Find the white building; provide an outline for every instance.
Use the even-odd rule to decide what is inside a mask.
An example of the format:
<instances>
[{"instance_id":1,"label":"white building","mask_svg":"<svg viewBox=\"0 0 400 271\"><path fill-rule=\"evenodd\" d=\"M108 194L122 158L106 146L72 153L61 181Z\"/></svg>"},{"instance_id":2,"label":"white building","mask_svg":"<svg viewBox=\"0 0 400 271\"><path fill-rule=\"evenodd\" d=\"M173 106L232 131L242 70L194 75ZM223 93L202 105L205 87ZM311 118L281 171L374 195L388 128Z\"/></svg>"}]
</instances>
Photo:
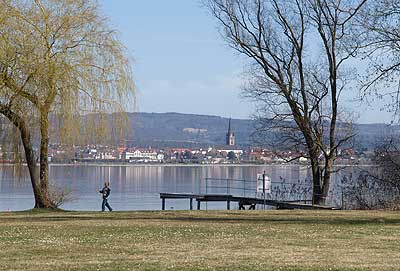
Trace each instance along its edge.
<instances>
[{"instance_id":1,"label":"white building","mask_svg":"<svg viewBox=\"0 0 400 271\"><path fill-rule=\"evenodd\" d=\"M155 150L149 149L136 149L132 151L126 151L122 153L121 158L125 160L145 160L156 161L160 161L164 159L164 155L162 154L158 154Z\"/></svg>"},{"instance_id":2,"label":"white building","mask_svg":"<svg viewBox=\"0 0 400 271\"><path fill-rule=\"evenodd\" d=\"M237 156L241 156L243 154L243 150L242 149L234 148L233 145L230 149L229 147L231 146L225 146L227 147L217 148L216 150L221 153L221 152L225 152L227 153L232 152Z\"/></svg>"}]
</instances>

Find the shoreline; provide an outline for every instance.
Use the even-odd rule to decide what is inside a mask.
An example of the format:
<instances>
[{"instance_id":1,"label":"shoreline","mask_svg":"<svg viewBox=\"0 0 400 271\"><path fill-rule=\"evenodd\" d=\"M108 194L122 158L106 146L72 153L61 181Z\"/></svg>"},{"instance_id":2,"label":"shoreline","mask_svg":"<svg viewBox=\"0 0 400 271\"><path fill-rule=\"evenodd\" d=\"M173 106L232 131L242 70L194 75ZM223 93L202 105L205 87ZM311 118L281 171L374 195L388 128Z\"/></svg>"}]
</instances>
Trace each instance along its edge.
<instances>
[{"instance_id":1,"label":"shoreline","mask_svg":"<svg viewBox=\"0 0 400 271\"><path fill-rule=\"evenodd\" d=\"M165 164L153 164L149 163L137 164L131 163L133 164L106 163L98 162L100 163L93 162L88 163L49 163L49 167L53 167L62 166L66 167L85 166L89 166L94 167L92 166L115 167L216 167L214 166L223 167L277 167L275 166L284 167L296 167L294 166L303 167L310 167L310 165L306 164L285 163L281 164L277 163L269 164L212 164L182 164L178 163L172 164L167 163ZM374 166L373 164L337 164L336 167L369 167ZM7 163L1 163L0 166L16 166L19 164ZM22 163L21 166L27 166L27 163Z\"/></svg>"}]
</instances>

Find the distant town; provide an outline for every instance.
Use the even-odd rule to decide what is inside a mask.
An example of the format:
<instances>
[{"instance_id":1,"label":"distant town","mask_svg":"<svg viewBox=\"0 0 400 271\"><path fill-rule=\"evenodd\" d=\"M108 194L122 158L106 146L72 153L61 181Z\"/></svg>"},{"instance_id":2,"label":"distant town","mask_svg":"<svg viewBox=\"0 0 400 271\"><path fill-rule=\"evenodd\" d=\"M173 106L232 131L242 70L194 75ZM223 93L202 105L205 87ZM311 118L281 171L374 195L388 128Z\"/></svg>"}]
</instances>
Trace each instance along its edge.
<instances>
[{"instance_id":1,"label":"distant town","mask_svg":"<svg viewBox=\"0 0 400 271\"><path fill-rule=\"evenodd\" d=\"M150 146L146 148L130 146L126 144L116 146L96 144L86 145L74 145L50 144L48 158L50 163L114 163L137 164L247 164L280 164L289 162L294 163L307 164L308 160L302 152L275 150L258 147L241 147L237 145L233 128L229 119L228 130L225 136L225 145L217 146L211 146L207 148L195 148L173 147L158 148ZM339 164L367 164L374 155L373 151L366 150L361 152L351 148L338 150L336 162ZM6 150L0 146L0 163L13 163L17 162L15 151Z\"/></svg>"}]
</instances>

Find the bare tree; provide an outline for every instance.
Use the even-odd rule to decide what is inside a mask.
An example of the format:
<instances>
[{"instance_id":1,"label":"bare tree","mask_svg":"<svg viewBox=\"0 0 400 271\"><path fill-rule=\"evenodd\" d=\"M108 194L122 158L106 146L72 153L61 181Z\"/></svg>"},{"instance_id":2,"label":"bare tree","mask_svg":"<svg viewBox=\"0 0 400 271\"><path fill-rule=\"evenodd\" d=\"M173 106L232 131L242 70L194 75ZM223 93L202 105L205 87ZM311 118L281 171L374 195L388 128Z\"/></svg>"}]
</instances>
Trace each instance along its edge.
<instances>
[{"instance_id":1,"label":"bare tree","mask_svg":"<svg viewBox=\"0 0 400 271\"><path fill-rule=\"evenodd\" d=\"M393 135L383 141L375 150L374 162L380 171L372 176L376 179L380 181L386 183L397 196L400 197L400 143L397 137Z\"/></svg>"},{"instance_id":2,"label":"bare tree","mask_svg":"<svg viewBox=\"0 0 400 271\"><path fill-rule=\"evenodd\" d=\"M371 2L363 12L363 16L359 16L360 31L353 39L358 39L363 49L363 57L367 64L366 75L360 78L362 94L363 98L368 98L369 94L374 94L379 98L387 99L388 105L387 109L393 112L395 117L399 118L400 108L400 81L399 77L400 73L400 0L377 0Z\"/></svg>"},{"instance_id":3,"label":"bare tree","mask_svg":"<svg viewBox=\"0 0 400 271\"><path fill-rule=\"evenodd\" d=\"M393 130L391 134L379 140L379 144L375 147L375 153L371 161L371 166L360 168L355 179L352 175L344 177L342 181L344 196L346 204L346 208L353 209L386 209L399 210L400 206L400 146L397 133Z\"/></svg>"},{"instance_id":4,"label":"bare tree","mask_svg":"<svg viewBox=\"0 0 400 271\"><path fill-rule=\"evenodd\" d=\"M49 127L49 115L54 114L62 119L65 133L71 133L72 129L67 124L79 122L79 116L91 112L108 112L120 111L128 105L133 92L133 82L131 76L130 63L115 31L108 26L108 20L101 15L96 1L76 0L37 0L33 1L15 0L0 0L1 7L0 16L0 113L7 117L19 130L23 145L34 191L36 208L55 208L56 204L51 200L49 190L48 163ZM40 138L39 157L40 166L37 172L35 155L32 144L32 136L38 129ZM97 132L107 130L106 126L99 122L97 127L91 125L90 129ZM103 119L101 114L97 119Z\"/></svg>"},{"instance_id":5,"label":"bare tree","mask_svg":"<svg viewBox=\"0 0 400 271\"><path fill-rule=\"evenodd\" d=\"M310 161L313 178L313 199L315 203L323 204L329 191L331 175L338 148L352 137L345 122L338 124L341 114L339 103L340 95L346 87L347 78L342 74L346 71L344 65L347 60L353 57L359 47L355 45L349 46L349 35L352 31L354 19L367 0L352 1L328 0L291 0L287 1L269 0L207 0L206 4L221 27L221 32L230 47L248 58L251 64L251 78L245 89L245 95L253 99L258 103L261 122L260 131L274 131L279 135L280 143L293 148L304 149Z\"/></svg>"}]
</instances>

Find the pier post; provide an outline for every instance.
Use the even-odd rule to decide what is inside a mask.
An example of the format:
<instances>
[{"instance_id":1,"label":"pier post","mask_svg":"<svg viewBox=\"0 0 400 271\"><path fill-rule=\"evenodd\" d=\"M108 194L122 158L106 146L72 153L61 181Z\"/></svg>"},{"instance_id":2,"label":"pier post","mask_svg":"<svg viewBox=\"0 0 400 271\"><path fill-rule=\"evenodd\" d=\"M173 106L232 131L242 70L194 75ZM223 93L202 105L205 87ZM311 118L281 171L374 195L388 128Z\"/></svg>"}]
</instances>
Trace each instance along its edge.
<instances>
[{"instance_id":1,"label":"pier post","mask_svg":"<svg viewBox=\"0 0 400 271\"><path fill-rule=\"evenodd\" d=\"M193 198L190 198L190 210L193 210Z\"/></svg>"},{"instance_id":2,"label":"pier post","mask_svg":"<svg viewBox=\"0 0 400 271\"><path fill-rule=\"evenodd\" d=\"M263 178L263 210L265 210L266 203L265 190L266 186L265 188L265 176L266 178L265 169L262 176Z\"/></svg>"},{"instance_id":3,"label":"pier post","mask_svg":"<svg viewBox=\"0 0 400 271\"><path fill-rule=\"evenodd\" d=\"M162 198L162 210L165 210L165 198Z\"/></svg>"},{"instance_id":4,"label":"pier post","mask_svg":"<svg viewBox=\"0 0 400 271\"><path fill-rule=\"evenodd\" d=\"M228 198L227 203L227 210L230 210L230 200Z\"/></svg>"},{"instance_id":5,"label":"pier post","mask_svg":"<svg viewBox=\"0 0 400 271\"><path fill-rule=\"evenodd\" d=\"M199 200L198 199L197 204L197 210L200 210L201 205L200 207L201 202Z\"/></svg>"}]
</instances>

